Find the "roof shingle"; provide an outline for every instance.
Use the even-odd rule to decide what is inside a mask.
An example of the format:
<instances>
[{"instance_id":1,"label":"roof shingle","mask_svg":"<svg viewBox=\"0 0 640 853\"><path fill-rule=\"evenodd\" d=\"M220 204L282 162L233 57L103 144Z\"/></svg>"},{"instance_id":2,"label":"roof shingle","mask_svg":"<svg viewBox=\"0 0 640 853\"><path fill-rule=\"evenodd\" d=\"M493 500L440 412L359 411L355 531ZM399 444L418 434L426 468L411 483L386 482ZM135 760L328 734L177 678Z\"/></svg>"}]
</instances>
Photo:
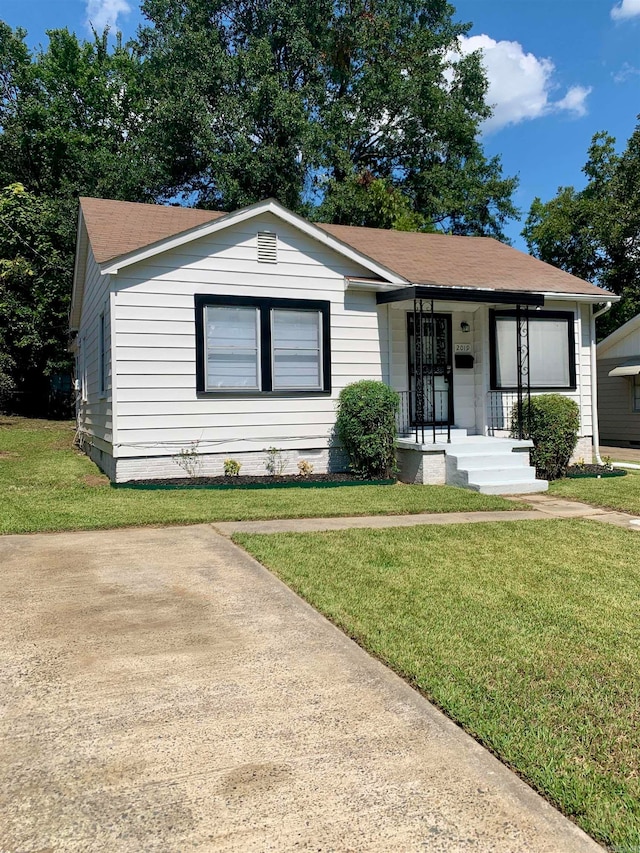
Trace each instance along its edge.
<instances>
[{"instance_id":1,"label":"roof shingle","mask_svg":"<svg viewBox=\"0 0 640 853\"><path fill-rule=\"evenodd\" d=\"M199 209L81 197L80 204L89 239L96 262L101 264L143 248L224 216L224 213Z\"/></svg>"},{"instance_id":2,"label":"roof shingle","mask_svg":"<svg viewBox=\"0 0 640 853\"><path fill-rule=\"evenodd\" d=\"M491 238L418 233L318 223L318 227L367 257L391 270L413 284L532 292L547 292L601 296L604 301L609 294L596 286ZM220 218L225 213L189 208L98 199L82 197L80 201L89 240L98 265L144 248Z\"/></svg>"}]
</instances>

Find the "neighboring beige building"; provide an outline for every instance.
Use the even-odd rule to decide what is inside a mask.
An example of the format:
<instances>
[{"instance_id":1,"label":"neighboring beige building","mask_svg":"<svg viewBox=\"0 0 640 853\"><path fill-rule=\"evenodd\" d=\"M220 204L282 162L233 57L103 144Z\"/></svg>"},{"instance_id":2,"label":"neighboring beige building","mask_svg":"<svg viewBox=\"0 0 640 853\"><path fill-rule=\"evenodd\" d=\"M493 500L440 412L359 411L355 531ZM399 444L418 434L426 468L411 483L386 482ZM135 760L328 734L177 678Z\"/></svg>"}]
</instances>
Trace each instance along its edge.
<instances>
[{"instance_id":1,"label":"neighboring beige building","mask_svg":"<svg viewBox=\"0 0 640 853\"><path fill-rule=\"evenodd\" d=\"M597 346L598 384L598 406L601 443L628 446L640 446L640 313L611 334Z\"/></svg>"}]
</instances>

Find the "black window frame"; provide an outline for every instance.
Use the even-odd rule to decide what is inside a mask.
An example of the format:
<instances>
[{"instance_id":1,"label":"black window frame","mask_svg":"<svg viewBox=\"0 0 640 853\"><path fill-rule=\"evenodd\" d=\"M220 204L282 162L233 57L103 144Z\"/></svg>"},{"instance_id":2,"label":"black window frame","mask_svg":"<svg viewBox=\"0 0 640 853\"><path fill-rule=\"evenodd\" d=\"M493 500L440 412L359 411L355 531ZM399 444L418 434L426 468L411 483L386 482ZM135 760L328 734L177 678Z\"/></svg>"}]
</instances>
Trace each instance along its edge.
<instances>
[{"instance_id":1,"label":"black window frame","mask_svg":"<svg viewBox=\"0 0 640 853\"><path fill-rule=\"evenodd\" d=\"M331 357L330 304L329 300L315 300L238 296L223 296L203 294L196 294L194 298L196 342L196 394L201 397L226 395L233 396L314 396L331 394ZM258 348L260 353L261 389L207 389L206 384L206 366L207 350L206 343L205 308L210 305L229 307L247 307L259 310L259 337ZM315 311L320 313L322 317L321 361L322 367L322 387L317 389L273 389L273 380L271 312L275 309L306 311Z\"/></svg>"},{"instance_id":2,"label":"black window frame","mask_svg":"<svg viewBox=\"0 0 640 853\"><path fill-rule=\"evenodd\" d=\"M573 391L577 390L576 377L575 334L575 314L571 311L556 311L537 310L529 312L529 320L534 322L538 320L567 320L567 342L569 358L569 385L563 386L542 386L531 384L531 390L543 392L554 392ZM492 391L516 391L518 386L502 386L497 383L496 346L496 318L508 317L517 318L518 312L514 309L490 309L489 335L490 339L490 386ZM526 376L522 379L526 386Z\"/></svg>"}]
</instances>

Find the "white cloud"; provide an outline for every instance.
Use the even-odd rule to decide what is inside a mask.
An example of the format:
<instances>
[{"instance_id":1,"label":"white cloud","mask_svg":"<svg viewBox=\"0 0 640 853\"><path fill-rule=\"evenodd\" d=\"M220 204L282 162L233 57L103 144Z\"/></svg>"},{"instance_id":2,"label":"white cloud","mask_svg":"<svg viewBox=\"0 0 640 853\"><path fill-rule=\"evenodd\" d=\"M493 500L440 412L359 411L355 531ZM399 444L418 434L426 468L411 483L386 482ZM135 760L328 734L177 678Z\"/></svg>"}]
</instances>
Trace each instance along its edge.
<instances>
[{"instance_id":1,"label":"white cloud","mask_svg":"<svg viewBox=\"0 0 640 853\"><path fill-rule=\"evenodd\" d=\"M551 100L551 94L556 85L553 80L555 69L554 63L549 58L540 58L531 53L526 53L520 43L515 41L497 41L484 34L470 37L461 37L459 41L459 52L464 55L481 49L488 82L487 102L493 107L493 116L485 122L485 131L495 131L505 126L540 117L555 112L567 112L579 117L586 113L586 99L592 89L581 86L572 86L560 100Z\"/></svg>"},{"instance_id":2,"label":"white cloud","mask_svg":"<svg viewBox=\"0 0 640 853\"><path fill-rule=\"evenodd\" d=\"M623 20L640 16L640 0L623 0L618 4L613 6L611 10L611 17L615 20Z\"/></svg>"},{"instance_id":3,"label":"white cloud","mask_svg":"<svg viewBox=\"0 0 640 853\"><path fill-rule=\"evenodd\" d=\"M624 83L631 79L635 76L640 74L640 69L625 61L619 71L612 75L615 83Z\"/></svg>"},{"instance_id":4,"label":"white cloud","mask_svg":"<svg viewBox=\"0 0 640 853\"><path fill-rule=\"evenodd\" d=\"M106 27L115 28L117 25L118 16L122 14L127 14L132 10L127 0L87 0L86 13L86 22L88 27L92 27L100 34Z\"/></svg>"},{"instance_id":5,"label":"white cloud","mask_svg":"<svg viewBox=\"0 0 640 853\"><path fill-rule=\"evenodd\" d=\"M587 111L586 104L586 99L592 90L591 87L587 87L576 85L569 88L564 98L552 104L552 108L558 110L565 110L570 112L579 117L586 115Z\"/></svg>"}]
</instances>

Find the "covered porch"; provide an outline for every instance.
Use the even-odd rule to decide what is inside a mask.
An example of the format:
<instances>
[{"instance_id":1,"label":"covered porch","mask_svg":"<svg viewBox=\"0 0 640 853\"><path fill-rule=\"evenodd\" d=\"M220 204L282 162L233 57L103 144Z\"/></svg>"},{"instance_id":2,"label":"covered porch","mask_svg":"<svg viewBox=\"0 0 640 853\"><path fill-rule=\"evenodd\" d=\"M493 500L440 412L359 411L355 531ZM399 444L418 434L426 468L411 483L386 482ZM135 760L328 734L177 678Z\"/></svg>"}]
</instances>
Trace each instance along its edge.
<instances>
[{"instance_id":1,"label":"covered porch","mask_svg":"<svg viewBox=\"0 0 640 853\"><path fill-rule=\"evenodd\" d=\"M446 483L491 493L527 493L547 490L547 482L536 480L534 470L529 464L530 441L526 439L525 402L531 395L530 346L530 314L544 305L544 295L535 293L417 285L376 294L378 305L385 310L388 333L389 383L400 395L398 454L401 480L414 483ZM496 335L512 344L508 361L496 362Z\"/></svg>"}]
</instances>

